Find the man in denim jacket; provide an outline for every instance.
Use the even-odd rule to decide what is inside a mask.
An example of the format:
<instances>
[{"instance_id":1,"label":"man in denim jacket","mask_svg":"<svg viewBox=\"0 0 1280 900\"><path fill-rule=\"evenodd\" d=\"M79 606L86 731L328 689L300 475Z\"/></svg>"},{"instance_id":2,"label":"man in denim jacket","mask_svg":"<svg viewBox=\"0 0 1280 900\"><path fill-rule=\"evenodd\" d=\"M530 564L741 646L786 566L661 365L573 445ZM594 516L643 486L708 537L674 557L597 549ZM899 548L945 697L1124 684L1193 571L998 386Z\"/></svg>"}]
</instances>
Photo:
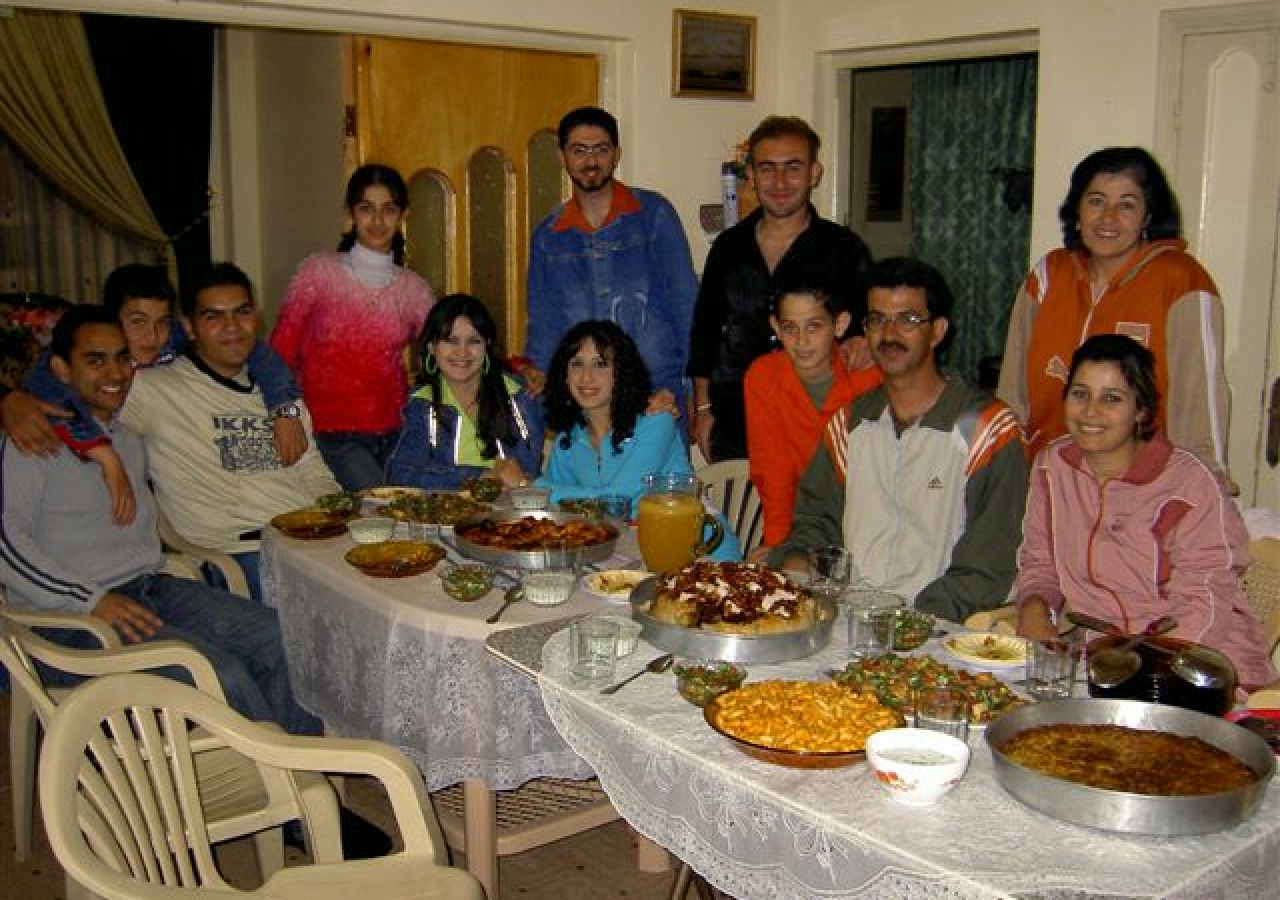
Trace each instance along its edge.
<instances>
[{"instance_id":1,"label":"man in denim jacket","mask_svg":"<svg viewBox=\"0 0 1280 900\"><path fill-rule=\"evenodd\" d=\"M573 186L572 197L538 226L531 241L527 287L528 325L525 352L533 367L524 372L532 389L538 392L557 345L568 328L583 320L608 320L617 323L635 342L651 374L655 389L670 391L679 409L684 403L683 379L698 283L685 233L673 206L658 193L624 185L613 177L621 155L617 121L608 111L595 107L583 107L565 114L558 126L558 140L563 162Z\"/></svg>"}]
</instances>

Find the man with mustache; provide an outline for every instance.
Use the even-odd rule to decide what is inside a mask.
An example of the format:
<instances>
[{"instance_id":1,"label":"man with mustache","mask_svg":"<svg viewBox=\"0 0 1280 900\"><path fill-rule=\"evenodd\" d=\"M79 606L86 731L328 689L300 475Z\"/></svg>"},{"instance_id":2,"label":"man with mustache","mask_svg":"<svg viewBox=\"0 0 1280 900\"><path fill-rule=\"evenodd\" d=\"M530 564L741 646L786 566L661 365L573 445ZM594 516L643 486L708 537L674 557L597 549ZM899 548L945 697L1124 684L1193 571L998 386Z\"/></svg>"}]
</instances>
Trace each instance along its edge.
<instances>
[{"instance_id":1,"label":"man with mustache","mask_svg":"<svg viewBox=\"0 0 1280 900\"><path fill-rule=\"evenodd\" d=\"M691 324L698 285L685 232L672 205L656 192L625 186L613 176L621 156L617 121L608 111L595 107L581 107L566 114L559 123L557 136L564 167L572 184L572 197L538 226L531 240L527 286L528 322L525 352L531 364L522 372L535 392L539 392L559 341L572 326L587 320L607 320L618 324L635 343L649 371L655 390L669 392L678 409L684 408L684 378Z\"/></svg>"},{"instance_id":2,"label":"man with mustache","mask_svg":"<svg viewBox=\"0 0 1280 900\"><path fill-rule=\"evenodd\" d=\"M940 272L918 260L892 257L873 265L868 275L867 312L863 323L872 355L884 375L883 385L858 397L830 420L821 445L801 480L791 534L769 557L784 568L807 569L805 551L819 546L842 545L852 551L853 585L902 595L915 607L955 622L1006 602L1014 576L1029 473L1020 428L1010 409L953 373L940 371L935 356L948 335L953 298Z\"/></svg>"}]
</instances>

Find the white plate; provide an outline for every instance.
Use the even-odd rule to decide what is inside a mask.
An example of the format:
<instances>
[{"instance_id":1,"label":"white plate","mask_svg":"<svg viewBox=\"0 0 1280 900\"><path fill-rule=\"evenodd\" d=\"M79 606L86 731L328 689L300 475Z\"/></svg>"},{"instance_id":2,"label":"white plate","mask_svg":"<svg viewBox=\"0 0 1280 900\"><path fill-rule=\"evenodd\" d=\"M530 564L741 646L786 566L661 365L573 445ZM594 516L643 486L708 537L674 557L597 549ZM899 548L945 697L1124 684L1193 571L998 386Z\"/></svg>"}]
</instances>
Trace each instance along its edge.
<instances>
[{"instance_id":1,"label":"white plate","mask_svg":"<svg viewBox=\"0 0 1280 900\"><path fill-rule=\"evenodd\" d=\"M1026 644L1022 638L990 632L971 632L944 637L941 642L944 649L953 656L970 664L986 668L997 669L1021 667L1026 665Z\"/></svg>"},{"instance_id":2,"label":"white plate","mask_svg":"<svg viewBox=\"0 0 1280 900\"><path fill-rule=\"evenodd\" d=\"M633 570L615 569L591 573L582 580L587 590L607 600L619 602L627 602L635 586L652 575L648 572Z\"/></svg>"}]
</instances>

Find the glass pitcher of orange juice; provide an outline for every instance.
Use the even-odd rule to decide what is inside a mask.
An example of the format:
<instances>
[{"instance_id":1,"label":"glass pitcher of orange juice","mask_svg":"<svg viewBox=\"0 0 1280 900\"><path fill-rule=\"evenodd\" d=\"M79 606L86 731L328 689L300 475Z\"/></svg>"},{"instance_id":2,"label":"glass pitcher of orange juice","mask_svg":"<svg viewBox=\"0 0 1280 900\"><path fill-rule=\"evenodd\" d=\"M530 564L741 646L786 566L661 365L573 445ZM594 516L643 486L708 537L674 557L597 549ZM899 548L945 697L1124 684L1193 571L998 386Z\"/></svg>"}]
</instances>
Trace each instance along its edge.
<instances>
[{"instance_id":1,"label":"glass pitcher of orange juice","mask_svg":"<svg viewBox=\"0 0 1280 900\"><path fill-rule=\"evenodd\" d=\"M723 538L723 527L715 517L706 513L697 491L697 478L693 474L656 473L642 476L643 492L637 505L638 539L643 560L647 569L657 573L674 571L715 550ZM704 527L710 527L712 532L708 540L702 541Z\"/></svg>"}]
</instances>

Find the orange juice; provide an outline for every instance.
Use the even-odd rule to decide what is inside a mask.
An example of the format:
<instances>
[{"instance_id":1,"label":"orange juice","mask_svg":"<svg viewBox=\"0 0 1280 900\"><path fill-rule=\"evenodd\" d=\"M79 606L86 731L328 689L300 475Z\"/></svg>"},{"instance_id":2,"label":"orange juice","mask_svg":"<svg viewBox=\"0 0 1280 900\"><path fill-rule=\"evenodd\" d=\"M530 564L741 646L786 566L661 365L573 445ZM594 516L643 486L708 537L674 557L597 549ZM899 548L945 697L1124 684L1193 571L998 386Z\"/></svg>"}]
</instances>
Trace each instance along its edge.
<instances>
[{"instance_id":1,"label":"orange juice","mask_svg":"<svg viewBox=\"0 0 1280 900\"><path fill-rule=\"evenodd\" d=\"M674 492L658 492L641 496L638 505L638 537L640 549L646 568L653 572L664 573L678 569L692 561L695 548L701 541L704 519L703 503L693 494Z\"/></svg>"}]
</instances>

